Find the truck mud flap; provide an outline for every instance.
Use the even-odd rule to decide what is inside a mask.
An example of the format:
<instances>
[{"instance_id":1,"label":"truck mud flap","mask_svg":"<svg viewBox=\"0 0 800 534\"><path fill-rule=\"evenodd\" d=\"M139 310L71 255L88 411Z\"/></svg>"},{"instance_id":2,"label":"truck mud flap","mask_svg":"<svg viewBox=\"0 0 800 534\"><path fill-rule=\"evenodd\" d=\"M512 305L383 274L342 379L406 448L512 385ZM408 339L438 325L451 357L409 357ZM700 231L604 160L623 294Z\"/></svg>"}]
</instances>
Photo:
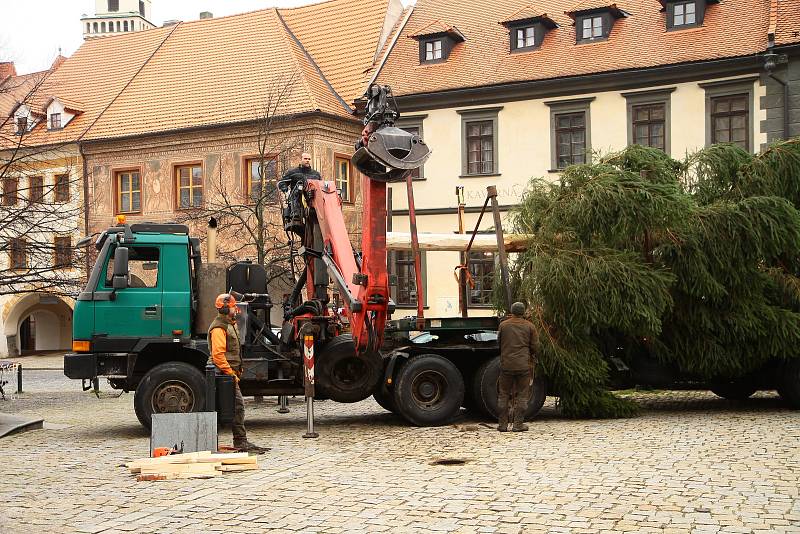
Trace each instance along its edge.
<instances>
[{"instance_id":1,"label":"truck mud flap","mask_svg":"<svg viewBox=\"0 0 800 534\"><path fill-rule=\"evenodd\" d=\"M97 359L97 355L92 353L85 354L69 353L64 355L64 375L71 379L91 379L98 376Z\"/></svg>"}]
</instances>

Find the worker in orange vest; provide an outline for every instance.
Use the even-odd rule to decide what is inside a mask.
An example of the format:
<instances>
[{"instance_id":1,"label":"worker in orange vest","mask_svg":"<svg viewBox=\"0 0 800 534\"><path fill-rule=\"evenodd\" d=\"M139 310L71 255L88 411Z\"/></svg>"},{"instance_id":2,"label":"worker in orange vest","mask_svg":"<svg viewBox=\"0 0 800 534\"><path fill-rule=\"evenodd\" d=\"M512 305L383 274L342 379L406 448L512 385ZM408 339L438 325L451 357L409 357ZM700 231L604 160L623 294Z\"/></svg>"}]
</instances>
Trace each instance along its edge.
<instances>
[{"instance_id":1,"label":"worker in orange vest","mask_svg":"<svg viewBox=\"0 0 800 534\"><path fill-rule=\"evenodd\" d=\"M240 352L240 343L239 332L236 325L236 318L239 313L239 309L236 305L236 300L231 294L225 293L216 297L215 306L219 313L209 326L208 337L212 362L221 373L232 376L234 380L235 397L234 412L234 420L232 425L233 441L234 448L244 451L261 454L269 450L250 443L247 439L244 423L244 403L239 384L242 373L242 362Z\"/></svg>"}]
</instances>

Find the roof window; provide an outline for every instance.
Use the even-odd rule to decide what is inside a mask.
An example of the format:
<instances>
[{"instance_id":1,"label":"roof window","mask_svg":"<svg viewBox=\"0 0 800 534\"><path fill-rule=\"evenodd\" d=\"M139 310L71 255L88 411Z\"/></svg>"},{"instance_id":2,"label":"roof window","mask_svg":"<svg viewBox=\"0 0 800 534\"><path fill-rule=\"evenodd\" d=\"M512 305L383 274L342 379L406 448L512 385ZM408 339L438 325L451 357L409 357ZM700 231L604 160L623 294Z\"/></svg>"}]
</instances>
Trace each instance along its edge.
<instances>
[{"instance_id":1,"label":"roof window","mask_svg":"<svg viewBox=\"0 0 800 534\"><path fill-rule=\"evenodd\" d=\"M437 63L446 61L454 48L457 44L465 40L464 36L458 29L453 26L448 25L439 20L435 20L407 36L419 41L419 58L421 64L428 63Z\"/></svg>"},{"instance_id":2,"label":"roof window","mask_svg":"<svg viewBox=\"0 0 800 534\"><path fill-rule=\"evenodd\" d=\"M577 44L606 40L609 36L616 20L630 15L626 12L620 9L614 3L604 3L608 0L585 0L570 11L565 13L575 21L576 33L576 40Z\"/></svg>"},{"instance_id":3,"label":"roof window","mask_svg":"<svg viewBox=\"0 0 800 534\"><path fill-rule=\"evenodd\" d=\"M510 44L510 48L511 52L532 50L538 48L542 43L548 31L558 27L558 26L547 14L534 9L530 4L515 12L504 20L499 22L509 30Z\"/></svg>"},{"instance_id":4,"label":"roof window","mask_svg":"<svg viewBox=\"0 0 800 534\"><path fill-rule=\"evenodd\" d=\"M705 13L709 4L719 3L719 0L660 0L663 7L662 11L666 12L666 27L668 31L679 30L701 26L703 22Z\"/></svg>"}]
</instances>

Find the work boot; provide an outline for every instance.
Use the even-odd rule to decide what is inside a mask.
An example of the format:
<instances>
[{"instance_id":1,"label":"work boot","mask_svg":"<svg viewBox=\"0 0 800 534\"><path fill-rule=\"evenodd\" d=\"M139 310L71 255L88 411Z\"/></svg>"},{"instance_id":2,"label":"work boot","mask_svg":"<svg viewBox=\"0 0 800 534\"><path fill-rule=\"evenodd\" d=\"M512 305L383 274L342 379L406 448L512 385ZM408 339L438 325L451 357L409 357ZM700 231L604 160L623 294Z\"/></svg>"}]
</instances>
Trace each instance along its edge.
<instances>
[{"instance_id":1,"label":"work boot","mask_svg":"<svg viewBox=\"0 0 800 534\"><path fill-rule=\"evenodd\" d=\"M511 430L513 432L524 432L529 430L529 428L526 424L522 423L514 423Z\"/></svg>"},{"instance_id":2,"label":"work boot","mask_svg":"<svg viewBox=\"0 0 800 534\"><path fill-rule=\"evenodd\" d=\"M272 449L268 448L260 447L252 443L245 439L241 440L235 440L233 446L242 452L252 452L256 454L263 454Z\"/></svg>"},{"instance_id":3,"label":"work boot","mask_svg":"<svg viewBox=\"0 0 800 534\"><path fill-rule=\"evenodd\" d=\"M503 418L501 417L498 422L498 425L497 430L501 432L508 432L508 420L507 418Z\"/></svg>"}]
</instances>

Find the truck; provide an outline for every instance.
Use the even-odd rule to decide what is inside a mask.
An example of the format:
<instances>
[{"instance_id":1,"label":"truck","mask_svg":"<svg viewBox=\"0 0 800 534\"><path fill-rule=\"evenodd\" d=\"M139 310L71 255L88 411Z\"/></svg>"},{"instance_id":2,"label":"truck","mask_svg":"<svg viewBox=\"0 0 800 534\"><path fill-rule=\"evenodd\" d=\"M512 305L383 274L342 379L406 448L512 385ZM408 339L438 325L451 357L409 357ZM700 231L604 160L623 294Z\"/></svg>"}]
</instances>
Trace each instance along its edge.
<instances>
[{"instance_id":1,"label":"truck","mask_svg":"<svg viewBox=\"0 0 800 534\"><path fill-rule=\"evenodd\" d=\"M122 216L93 242L98 254L85 287L76 300L73 323L73 351L64 356L64 375L83 381L85 390L97 385L99 377L107 378L112 388L134 392L134 409L141 424L149 428L153 413L206 411L218 393L215 380L209 385L206 369L209 358L208 327L216 312L212 304L218 294L229 292L239 296L241 348L243 367L240 385L243 396L305 396L313 404L313 398L349 403L361 401L373 395L415 425L445 424L461 409L465 396L464 376L490 360L497 361L497 347L472 337L445 354L410 350L382 353L385 333L425 329L423 314L407 324L386 325L394 307L390 299L386 257L386 183L406 180L413 219L413 197L410 172L423 164L431 152L422 139L393 125L399 116L390 88L373 85L367 90L363 132L351 161L365 176L361 251L352 250L335 183L322 179L294 179L282 185L288 196L283 219L301 223L302 245L298 251L306 266L282 305L283 323L276 329L268 321L274 304L266 288L266 275L263 266L243 261L228 266L202 261L200 241L185 225L173 223L127 223ZM332 288L341 299L343 314L332 303ZM211 224L208 249L212 257L215 231ZM496 318L477 327L496 328Z\"/></svg>"}]
</instances>

